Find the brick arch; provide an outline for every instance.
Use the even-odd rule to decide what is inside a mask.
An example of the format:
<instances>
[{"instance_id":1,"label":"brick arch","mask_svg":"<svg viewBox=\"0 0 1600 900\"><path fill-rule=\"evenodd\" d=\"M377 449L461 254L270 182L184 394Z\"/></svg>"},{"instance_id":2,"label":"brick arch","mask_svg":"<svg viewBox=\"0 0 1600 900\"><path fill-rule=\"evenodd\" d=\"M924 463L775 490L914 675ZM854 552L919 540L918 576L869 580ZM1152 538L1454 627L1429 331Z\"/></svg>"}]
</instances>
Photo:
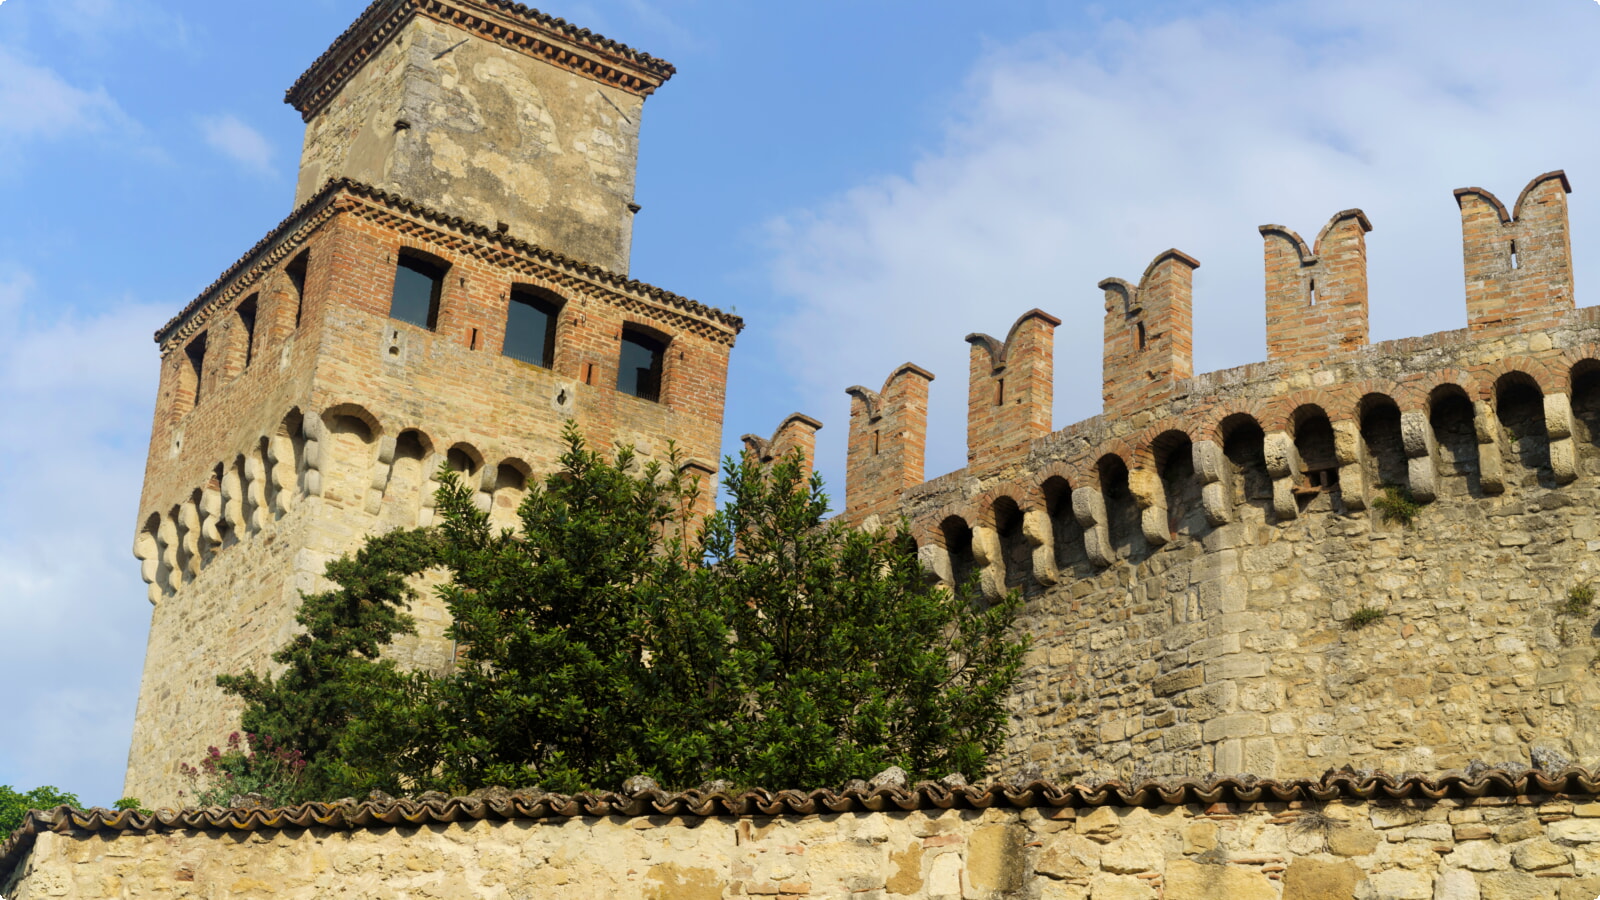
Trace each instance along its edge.
<instances>
[{"instance_id":1,"label":"brick arch","mask_svg":"<svg viewBox=\"0 0 1600 900\"><path fill-rule=\"evenodd\" d=\"M1345 385L1344 398L1349 401L1350 421L1359 422L1364 412L1364 407L1369 397L1383 397L1395 404L1403 413L1407 407L1400 402L1406 387L1400 382L1388 379L1367 379Z\"/></svg>"},{"instance_id":2,"label":"brick arch","mask_svg":"<svg viewBox=\"0 0 1600 900\"><path fill-rule=\"evenodd\" d=\"M1465 370L1451 367L1421 373L1402 382L1400 388L1402 394L1395 399L1402 403L1401 410L1414 409L1430 414L1435 392L1446 385L1455 385L1465 392L1469 400L1478 396L1479 386L1477 377Z\"/></svg>"},{"instance_id":3,"label":"brick arch","mask_svg":"<svg viewBox=\"0 0 1600 900\"><path fill-rule=\"evenodd\" d=\"M1196 433L1219 444L1223 443L1227 437L1222 430L1223 423L1230 418L1239 415L1248 416L1266 431L1263 424L1269 413L1270 405L1267 401L1252 400L1244 402L1233 402L1218 404L1209 410L1196 428Z\"/></svg>"},{"instance_id":4,"label":"brick arch","mask_svg":"<svg viewBox=\"0 0 1600 900\"><path fill-rule=\"evenodd\" d=\"M1553 375L1545 362L1525 356L1504 357L1474 370L1478 378L1479 399L1494 403L1496 387L1503 377L1509 374L1521 374L1531 379L1542 394L1548 395L1559 382Z\"/></svg>"},{"instance_id":5,"label":"brick arch","mask_svg":"<svg viewBox=\"0 0 1600 900\"><path fill-rule=\"evenodd\" d=\"M1574 385L1574 372L1581 368L1589 369L1600 366L1600 344L1587 343L1570 348L1557 357L1561 367L1560 376L1564 379L1563 384L1568 394L1572 393ZM1592 366L1584 366L1589 362Z\"/></svg>"},{"instance_id":6,"label":"brick arch","mask_svg":"<svg viewBox=\"0 0 1600 900\"><path fill-rule=\"evenodd\" d=\"M327 407L321 414L320 418L325 425L331 426L335 418L344 417L350 417L362 422L370 431L371 439L375 440L385 433L380 419L360 404L351 402L344 402Z\"/></svg>"},{"instance_id":7,"label":"brick arch","mask_svg":"<svg viewBox=\"0 0 1600 900\"><path fill-rule=\"evenodd\" d=\"M1141 430L1127 442L1133 449L1125 457L1131 469L1138 468L1154 471L1156 464L1157 442L1165 435L1176 432L1189 435L1191 442L1190 424L1186 419L1178 417L1166 417Z\"/></svg>"}]
</instances>

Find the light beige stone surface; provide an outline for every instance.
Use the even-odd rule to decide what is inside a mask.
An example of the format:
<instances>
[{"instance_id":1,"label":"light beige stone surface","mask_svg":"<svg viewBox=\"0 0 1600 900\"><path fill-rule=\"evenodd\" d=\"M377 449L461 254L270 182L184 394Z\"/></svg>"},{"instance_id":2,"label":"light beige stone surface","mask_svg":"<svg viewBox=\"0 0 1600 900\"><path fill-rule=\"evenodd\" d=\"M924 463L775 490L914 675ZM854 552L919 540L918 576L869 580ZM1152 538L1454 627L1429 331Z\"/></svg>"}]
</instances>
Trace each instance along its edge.
<instances>
[{"instance_id":1,"label":"light beige stone surface","mask_svg":"<svg viewBox=\"0 0 1600 900\"><path fill-rule=\"evenodd\" d=\"M737 897L904 898L1059 900L1493 900L1532 898L1591 900L1600 892L1600 843L1559 839L1572 804L1552 799L1531 803L1490 798L1474 805L1455 801L1401 807L1412 820L1355 857L1335 856L1285 803L1083 810L1089 834L1070 828L1073 811L992 809L739 818L600 817L379 828L353 832L314 829L273 832L42 835L20 868L0 876L0 894L13 900L167 897L317 898L332 896L408 898L556 898L564 900L712 900ZM1466 813L1494 821L1488 839L1456 842L1444 825ZM1328 804L1326 821L1368 821L1378 808L1350 802ZM1520 839L1503 843L1493 838L1514 828ZM1531 836L1523 823L1550 819Z\"/></svg>"}]
</instances>

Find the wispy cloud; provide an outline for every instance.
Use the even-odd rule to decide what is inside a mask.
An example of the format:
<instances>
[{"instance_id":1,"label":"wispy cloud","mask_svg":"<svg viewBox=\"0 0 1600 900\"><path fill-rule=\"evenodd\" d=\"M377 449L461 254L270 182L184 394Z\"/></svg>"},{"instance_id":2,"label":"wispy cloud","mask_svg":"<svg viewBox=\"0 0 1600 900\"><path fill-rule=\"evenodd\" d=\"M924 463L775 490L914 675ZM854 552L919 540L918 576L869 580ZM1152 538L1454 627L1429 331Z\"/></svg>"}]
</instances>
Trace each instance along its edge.
<instances>
[{"instance_id":1,"label":"wispy cloud","mask_svg":"<svg viewBox=\"0 0 1600 900\"><path fill-rule=\"evenodd\" d=\"M1376 227L1369 239L1375 341L1464 325L1458 220L1451 189L1479 184L1512 201L1531 176L1565 165L1579 189L1573 207L1576 267L1590 273L1599 261L1600 216L1586 217L1581 204L1600 124L1585 114L1600 83L1588 50L1600 42L1600 19L1591 3L1509 7L1493 4L1351 2L1334 5L1295 1L1138 24L1110 20L1092 34L1043 35L996 50L980 63L952 109L942 146L923 158L772 223L773 277L779 293L793 299L793 316L777 325L809 411L828 420L819 461L832 484L840 483L847 415L844 385L878 386L896 364L910 359L933 370L928 475L964 466L967 332L1003 334L1018 315L1035 306L1058 315L1055 422L1059 426L1099 413L1102 297L1094 285L1107 275L1136 279L1156 253L1173 246L1197 256L1194 351L1199 372L1264 358L1260 224L1280 221L1310 237L1339 209L1362 206ZM1462 54L1492 36L1493 53Z\"/></svg>"},{"instance_id":2,"label":"wispy cloud","mask_svg":"<svg viewBox=\"0 0 1600 900\"><path fill-rule=\"evenodd\" d=\"M32 139L57 139L80 133L97 131L125 117L118 106L103 89L85 89L72 85L51 69L29 63L0 46L0 143L0 149Z\"/></svg>"},{"instance_id":3,"label":"wispy cloud","mask_svg":"<svg viewBox=\"0 0 1600 900\"><path fill-rule=\"evenodd\" d=\"M270 142L258 131L232 114L224 114L201 119L200 128L208 145L244 168L266 176L275 174L273 163L274 149Z\"/></svg>"},{"instance_id":4,"label":"wispy cloud","mask_svg":"<svg viewBox=\"0 0 1600 900\"><path fill-rule=\"evenodd\" d=\"M46 783L77 791L86 802L108 803L120 795L120 777L133 715L149 613L142 586L126 551L133 528L157 365L148 336L163 314L153 306L126 302L101 315L64 315L42 299L28 273L0 267L0 328L8 337L8 351L0 357L0 397L6 398L8 415L29 426L0 431L0 562L0 618L8 634L28 636L8 646L8 660L19 671L51 671L51 678L9 695L4 704L7 740L0 742L0 783L26 788Z\"/></svg>"}]
</instances>

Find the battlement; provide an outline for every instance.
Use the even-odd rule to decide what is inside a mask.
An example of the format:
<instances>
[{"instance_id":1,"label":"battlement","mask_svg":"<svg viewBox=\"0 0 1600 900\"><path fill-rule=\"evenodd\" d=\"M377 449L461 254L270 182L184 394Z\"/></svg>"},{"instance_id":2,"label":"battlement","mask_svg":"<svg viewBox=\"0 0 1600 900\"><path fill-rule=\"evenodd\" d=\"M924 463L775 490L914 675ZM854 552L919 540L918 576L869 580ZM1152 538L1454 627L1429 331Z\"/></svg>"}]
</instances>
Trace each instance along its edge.
<instances>
[{"instance_id":1,"label":"battlement","mask_svg":"<svg viewBox=\"0 0 1600 900\"><path fill-rule=\"evenodd\" d=\"M1011 702L1013 731L1002 766L1037 765L1051 776L1314 772L1322 757L1403 771L1465 766L1471 759L1527 759L1538 746L1600 756L1600 702L1594 701L1592 622L1563 619L1569 589L1600 578L1593 510L1600 505L1600 307L1575 309L1563 173L1534 178L1511 212L1479 187L1455 192L1463 217L1466 329L1369 344L1366 214L1355 209L1335 213L1310 245L1287 226L1263 225L1267 359L1199 376L1192 372L1192 257L1173 249L1156 256L1137 283L1105 278L1104 414L1050 432L1052 316L1029 311L1002 341L970 335L968 467L911 487L926 440L926 416L905 416L878 450L917 460L885 477L862 466L885 398L854 387L845 521L867 524L905 517L929 578L954 586L975 581L988 597L1019 589L1028 599L1018 627L1035 639ZM923 411L931 374L918 370L911 406ZM1358 611L1382 622L1370 637L1350 625Z\"/></svg>"},{"instance_id":2,"label":"battlement","mask_svg":"<svg viewBox=\"0 0 1600 900\"><path fill-rule=\"evenodd\" d=\"M1383 484L1402 484L1423 503L1436 496L1437 440L1428 424L1435 384L1416 403L1381 360L1431 354L1465 357L1457 371L1439 378L1477 405L1475 432L1486 447L1503 439L1493 424L1501 374L1488 371L1507 361L1472 351L1477 342L1551 328L1569 320L1574 311L1564 173L1537 176L1522 192L1514 216L1480 187L1455 191L1463 216L1468 330L1369 346L1366 238L1374 226L1360 209L1334 214L1311 244L1283 225L1263 225L1267 361L1196 377L1192 365L1192 275L1200 262L1176 249L1159 253L1136 283L1113 277L1099 282L1105 298L1103 416L1051 432L1053 330L1060 320L1036 308L1020 317L1004 341L972 333L968 398L968 468L942 478L965 483L1059 459L1061 447L1074 446L1072 484L1092 486L1077 515L1094 559L1108 566L1112 558L1101 501L1125 491L1136 512L1144 543L1160 547L1174 531L1161 480L1172 466L1190 466L1199 480L1206 521L1215 527L1233 520L1227 497L1236 490L1224 448L1245 416L1260 432L1274 516L1296 518L1308 493L1339 484L1346 509L1363 510ZM900 465L889 480L865 475L866 446L882 448L877 395L855 386L850 461L844 517L855 522L900 504L910 511L938 488L917 486L914 471ZM1552 478L1570 481L1569 419L1566 387L1554 385L1556 367L1540 377L1517 370L1511 381L1541 385L1552 437ZM919 370L921 414L896 423L889 450L908 447L918 473L926 440L925 392L932 375ZM1394 432L1404 456L1371 473L1362 435L1378 427ZM1483 491L1499 492L1506 477L1492 452L1480 472ZM943 530L931 518L920 527L931 546L943 546ZM1249 401L1219 412L1222 396L1248 394ZM973 512L973 528L995 528L988 512ZM1044 501L1037 489L1019 514ZM1324 369L1313 381L1305 366L1314 361ZM1402 380L1413 393L1420 371ZM1039 566L1039 579L1049 584L1049 566ZM1486 386L1462 379L1489 377ZM1523 367L1545 371L1537 359Z\"/></svg>"}]
</instances>

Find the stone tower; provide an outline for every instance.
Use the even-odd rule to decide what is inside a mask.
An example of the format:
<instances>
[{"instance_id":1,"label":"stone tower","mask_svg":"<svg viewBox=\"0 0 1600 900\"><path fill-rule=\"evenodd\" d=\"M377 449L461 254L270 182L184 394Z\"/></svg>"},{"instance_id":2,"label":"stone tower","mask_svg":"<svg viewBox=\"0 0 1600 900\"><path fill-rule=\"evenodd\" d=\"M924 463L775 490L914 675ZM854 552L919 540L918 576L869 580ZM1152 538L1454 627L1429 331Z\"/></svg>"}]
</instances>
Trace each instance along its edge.
<instances>
[{"instance_id":1,"label":"stone tower","mask_svg":"<svg viewBox=\"0 0 1600 900\"><path fill-rule=\"evenodd\" d=\"M720 445L727 361L742 320L627 277L638 127L643 100L674 72L669 64L505 0L379 0L297 81L287 98L308 122L296 210L156 333L163 363L134 547L154 609L125 791L153 806L177 802L179 763L193 761L236 726L238 708L213 685L216 674L262 669L293 631L299 592L320 588L322 567L373 532L430 522L433 478L442 463L464 473L495 517L508 523L528 482L553 468L563 424L570 419L600 448L632 443L645 456L661 456L670 438L709 487ZM430 668L450 659L443 609L424 599L415 611L421 633L393 651L402 664Z\"/></svg>"}]
</instances>

